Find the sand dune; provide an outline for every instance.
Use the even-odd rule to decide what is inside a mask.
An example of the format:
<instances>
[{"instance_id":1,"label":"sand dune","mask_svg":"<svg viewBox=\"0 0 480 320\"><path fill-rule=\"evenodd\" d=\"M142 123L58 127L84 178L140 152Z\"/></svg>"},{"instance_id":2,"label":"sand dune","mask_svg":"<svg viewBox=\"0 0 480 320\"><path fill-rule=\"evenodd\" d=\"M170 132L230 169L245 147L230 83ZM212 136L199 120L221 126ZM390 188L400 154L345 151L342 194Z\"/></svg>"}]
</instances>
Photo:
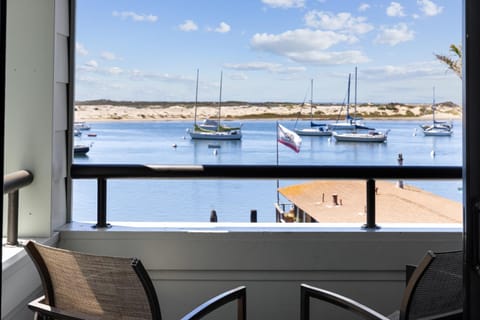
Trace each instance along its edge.
<instances>
[{"instance_id":1,"label":"sand dune","mask_svg":"<svg viewBox=\"0 0 480 320\"><path fill-rule=\"evenodd\" d=\"M75 109L75 121L82 121L138 120L193 120L195 112L192 104L171 104L163 103L158 105L152 104L143 105L114 103L116 104L76 104ZM258 104L232 105L222 106L221 113L222 119L238 120L243 119L265 119L288 118L295 119L300 116L308 119L310 115L310 107L297 104L269 104ZM357 107L357 115L366 119L398 118L405 119L431 119L431 106L427 104L362 104ZM314 107L315 118L322 119L336 119L345 117L345 109L340 105L320 105ZM437 105L436 118L448 120L461 118L461 107L450 103ZM213 104L199 105L197 109L197 119L214 118L218 116L218 108Z\"/></svg>"}]
</instances>

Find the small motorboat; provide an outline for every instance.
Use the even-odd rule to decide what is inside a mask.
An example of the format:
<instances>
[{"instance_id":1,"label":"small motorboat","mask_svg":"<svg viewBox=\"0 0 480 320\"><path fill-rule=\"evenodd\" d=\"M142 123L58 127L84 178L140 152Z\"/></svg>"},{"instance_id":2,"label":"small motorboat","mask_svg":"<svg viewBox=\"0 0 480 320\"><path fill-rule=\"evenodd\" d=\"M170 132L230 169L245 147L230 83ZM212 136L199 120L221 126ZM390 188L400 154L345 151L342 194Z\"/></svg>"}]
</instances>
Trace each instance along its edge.
<instances>
[{"instance_id":1,"label":"small motorboat","mask_svg":"<svg viewBox=\"0 0 480 320\"><path fill-rule=\"evenodd\" d=\"M79 130L90 130L90 126L86 123L87 122L81 121L76 122L78 121L74 122L74 129Z\"/></svg>"},{"instance_id":2,"label":"small motorboat","mask_svg":"<svg viewBox=\"0 0 480 320\"><path fill-rule=\"evenodd\" d=\"M86 155L90 150L90 146L86 145L74 145L74 155Z\"/></svg>"}]
</instances>

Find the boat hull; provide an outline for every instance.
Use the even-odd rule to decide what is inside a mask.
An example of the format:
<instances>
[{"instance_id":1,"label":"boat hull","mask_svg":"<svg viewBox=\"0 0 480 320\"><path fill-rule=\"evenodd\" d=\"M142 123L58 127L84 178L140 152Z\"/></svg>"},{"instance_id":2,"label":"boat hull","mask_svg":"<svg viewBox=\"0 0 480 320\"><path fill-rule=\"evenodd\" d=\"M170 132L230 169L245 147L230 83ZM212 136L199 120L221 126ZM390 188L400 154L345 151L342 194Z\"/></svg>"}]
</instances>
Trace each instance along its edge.
<instances>
[{"instance_id":1,"label":"boat hull","mask_svg":"<svg viewBox=\"0 0 480 320\"><path fill-rule=\"evenodd\" d=\"M90 149L90 147L86 145L75 145L74 148L74 154L77 155L84 155L88 153Z\"/></svg>"},{"instance_id":2,"label":"boat hull","mask_svg":"<svg viewBox=\"0 0 480 320\"><path fill-rule=\"evenodd\" d=\"M452 131L442 130L437 130L433 129L431 130L424 130L423 132L425 136L451 136L453 132Z\"/></svg>"},{"instance_id":3,"label":"boat hull","mask_svg":"<svg viewBox=\"0 0 480 320\"><path fill-rule=\"evenodd\" d=\"M237 131L238 132L231 133L233 132L200 132L190 131L189 133L191 138L193 139L200 140L241 140L242 136L242 133Z\"/></svg>"},{"instance_id":4,"label":"boat hull","mask_svg":"<svg viewBox=\"0 0 480 320\"><path fill-rule=\"evenodd\" d=\"M324 130L320 128L307 128L303 129L295 129L294 132L301 136L331 136L332 134L332 132L327 130Z\"/></svg>"},{"instance_id":5,"label":"boat hull","mask_svg":"<svg viewBox=\"0 0 480 320\"><path fill-rule=\"evenodd\" d=\"M333 131L345 131L364 130L370 130L374 129L361 124L353 122L339 122L337 123L328 124L328 130Z\"/></svg>"},{"instance_id":6,"label":"boat hull","mask_svg":"<svg viewBox=\"0 0 480 320\"><path fill-rule=\"evenodd\" d=\"M387 135L382 133L343 133L339 134L334 132L333 137L337 140L335 141L346 142L365 142L382 143L386 141L387 139Z\"/></svg>"}]
</instances>

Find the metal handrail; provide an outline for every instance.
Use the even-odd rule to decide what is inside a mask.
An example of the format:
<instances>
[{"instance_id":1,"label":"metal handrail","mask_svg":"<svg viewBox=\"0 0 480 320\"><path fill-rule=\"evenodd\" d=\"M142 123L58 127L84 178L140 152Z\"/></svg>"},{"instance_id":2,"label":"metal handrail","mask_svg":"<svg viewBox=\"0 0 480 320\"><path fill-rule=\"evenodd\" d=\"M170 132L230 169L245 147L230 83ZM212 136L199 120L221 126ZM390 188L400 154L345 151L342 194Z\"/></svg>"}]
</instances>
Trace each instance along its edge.
<instances>
[{"instance_id":1,"label":"metal handrail","mask_svg":"<svg viewBox=\"0 0 480 320\"><path fill-rule=\"evenodd\" d=\"M458 166L336 166L310 165L183 165L179 166L165 165L117 164L72 164L71 169L71 179L97 179L97 224L93 227L100 228L110 227L107 221L107 179L131 179L146 178L160 179L164 178L183 179L189 178L198 179L334 179L338 180L345 179L365 180L367 195L367 216L366 223L363 227L367 229L373 229L377 228L375 221L375 179L386 179L445 180L462 178L462 167Z\"/></svg>"},{"instance_id":2,"label":"metal handrail","mask_svg":"<svg viewBox=\"0 0 480 320\"><path fill-rule=\"evenodd\" d=\"M5 175L4 177L3 194L8 194L8 207L7 230L7 245L18 245L18 219L19 197L19 189L20 189L32 183L33 181L33 174L26 170L21 170Z\"/></svg>"},{"instance_id":3,"label":"metal handrail","mask_svg":"<svg viewBox=\"0 0 480 320\"><path fill-rule=\"evenodd\" d=\"M462 167L458 166L339 166L313 165L177 165L152 165L130 164L73 164L71 168L71 176L75 179L94 179L98 178L115 179L144 178L165 178L232 179L336 179L427 179L462 179Z\"/></svg>"}]
</instances>

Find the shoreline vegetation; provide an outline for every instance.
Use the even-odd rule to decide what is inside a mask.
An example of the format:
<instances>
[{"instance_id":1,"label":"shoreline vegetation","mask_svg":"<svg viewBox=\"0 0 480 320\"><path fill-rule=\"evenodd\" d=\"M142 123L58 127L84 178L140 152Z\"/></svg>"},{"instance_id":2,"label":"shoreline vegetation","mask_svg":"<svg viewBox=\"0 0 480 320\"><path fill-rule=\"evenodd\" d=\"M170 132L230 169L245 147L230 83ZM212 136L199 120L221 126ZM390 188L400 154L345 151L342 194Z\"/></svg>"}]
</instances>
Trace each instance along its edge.
<instances>
[{"instance_id":1,"label":"shoreline vegetation","mask_svg":"<svg viewBox=\"0 0 480 320\"><path fill-rule=\"evenodd\" d=\"M129 120L162 121L194 120L195 113L194 102L153 102L131 101L93 100L75 102L75 121L116 121ZM222 101L221 116L222 120L256 120L283 119L288 120L295 119L310 120L310 104L283 102L264 102L256 103L237 101ZM422 119L431 120L432 116L431 104L377 103L358 103L356 109L356 117L375 120L381 119L388 120L396 119L407 120L417 120ZM339 103L314 103L313 116L315 120L340 120L345 118L346 106ZM462 119L462 108L454 103L450 102L436 103L435 118L439 120L451 120ZM197 102L197 120L202 121L207 118L216 118L218 114L218 104L214 102ZM353 117L354 109L351 105L350 113Z\"/></svg>"}]
</instances>

